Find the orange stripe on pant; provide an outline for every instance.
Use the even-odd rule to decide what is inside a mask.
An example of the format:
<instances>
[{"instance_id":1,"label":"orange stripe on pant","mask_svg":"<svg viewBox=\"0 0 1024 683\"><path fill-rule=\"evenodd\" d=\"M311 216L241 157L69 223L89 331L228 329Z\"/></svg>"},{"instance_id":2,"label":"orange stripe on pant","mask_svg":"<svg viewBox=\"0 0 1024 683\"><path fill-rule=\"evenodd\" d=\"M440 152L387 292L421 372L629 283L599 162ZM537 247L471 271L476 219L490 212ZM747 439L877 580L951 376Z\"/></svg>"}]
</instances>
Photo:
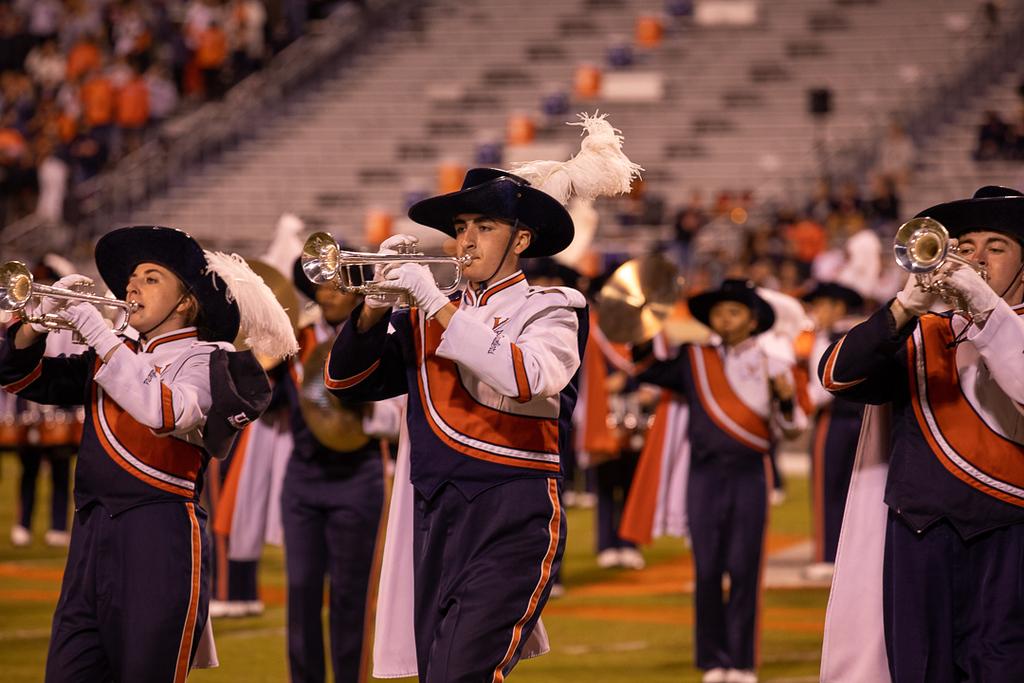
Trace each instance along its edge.
<instances>
[{"instance_id":1,"label":"orange stripe on pant","mask_svg":"<svg viewBox=\"0 0 1024 683\"><path fill-rule=\"evenodd\" d=\"M504 657L494 671L492 683L501 683L505 680L503 670L512 659L521 639L523 627L533 616L537 608L541 596L550 578L552 565L559 543L561 516L561 509L558 497L557 483L556 479L548 479L548 492L552 505L552 514L549 524L549 545L542 563L540 577L528 603L527 610L514 626L512 639Z\"/></svg>"},{"instance_id":2,"label":"orange stripe on pant","mask_svg":"<svg viewBox=\"0 0 1024 683\"><path fill-rule=\"evenodd\" d=\"M200 593L201 553L201 547L200 527L196 517L193 503L187 503L186 507L191 525L191 593L180 643L174 679L174 683L183 683L188 675L197 617Z\"/></svg>"}]
</instances>

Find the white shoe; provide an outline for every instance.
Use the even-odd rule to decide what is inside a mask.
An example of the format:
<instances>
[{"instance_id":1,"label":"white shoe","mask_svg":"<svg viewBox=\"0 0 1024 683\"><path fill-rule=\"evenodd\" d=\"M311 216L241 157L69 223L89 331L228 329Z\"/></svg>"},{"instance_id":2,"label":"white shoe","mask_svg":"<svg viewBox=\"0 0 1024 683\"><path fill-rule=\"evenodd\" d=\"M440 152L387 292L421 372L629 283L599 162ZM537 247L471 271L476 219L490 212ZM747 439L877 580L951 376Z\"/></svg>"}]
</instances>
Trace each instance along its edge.
<instances>
[{"instance_id":1,"label":"white shoe","mask_svg":"<svg viewBox=\"0 0 1024 683\"><path fill-rule=\"evenodd\" d=\"M745 670L731 669L726 672L725 683L757 683L758 679L756 672L749 669Z\"/></svg>"},{"instance_id":2,"label":"white shoe","mask_svg":"<svg viewBox=\"0 0 1024 683\"><path fill-rule=\"evenodd\" d=\"M246 616L248 614L247 609L248 602L244 601L234 600L225 601L219 600L211 600L209 604L209 618L237 618Z\"/></svg>"},{"instance_id":3,"label":"white shoe","mask_svg":"<svg viewBox=\"0 0 1024 683\"><path fill-rule=\"evenodd\" d=\"M606 569L620 566L620 553L619 549L613 548L608 548L597 554L596 562L599 568Z\"/></svg>"},{"instance_id":4,"label":"white shoe","mask_svg":"<svg viewBox=\"0 0 1024 683\"><path fill-rule=\"evenodd\" d=\"M777 488L773 488L770 495L770 504L773 506L777 506L783 504L787 498L786 490Z\"/></svg>"},{"instance_id":5,"label":"white shoe","mask_svg":"<svg viewBox=\"0 0 1024 683\"><path fill-rule=\"evenodd\" d=\"M626 568L636 570L640 570L644 569L646 565L645 560L640 551L635 548L619 548L619 565Z\"/></svg>"},{"instance_id":6,"label":"white shoe","mask_svg":"<svg viewBox=\"0 0 1024 683\"><path fill-rule=\"evenodd\" d=\"M11 543L16 547L26 547L30 545L31 541L31 532L26 527L19 525L15 525L11 527L10 535Z\"/></svg>"},{"instance_id":7,"label":"white shoe","mask_svg":"<svg viewBox=\"0 0 1024 683\"><path fill-rule=\"evenodd\" d=\"M586 509L590 509L596 507L597 498L595 494L588 492L584 492L582 493L578 493L576 499L576 505L581 508Z\"/></svg>"},{"instance_id":8,"label":"white shoe","mask_svg":"<svg viewBox=\"0 0 1024 683\"><path fill-rule=\"evenodd\" d=\"M571 490L566 490L562 495L562 500L564 507L568 508L576 506L577 502L577 495L575 491Z\"/></svg>"},{"instance_id":9,"label":"white shoe","mask_svg":"<svg viewBox=\"0 0 1024 683\"><path fill-rule=\"evenodd\" d=\"M727 683L727 670L723 668L716 668L718 667L705 671L702 678L702 683Z\"/></svg>"},{"instance_id":10,"label":"white shoe","mask_svg":"<svg viewBox=\"0 0 1024 683\"><path fill-rule=\"evenodd\" d=\"M818 562L807 566L803 572L805 578L810 581L820 582L831 581L834 573L834 564L826 562Z\"/></svg>"},{"instance_id":11,"label":"white shoe","mask_svg":"<svg viewBox=\"0 0 1024 683\"><path fill-rule=\"evenodd\" d=\"M263 614L265 610L265 606L263 602L258 600L244 602L244 616L259 616Z\"/></svg>"},{"instance_id":12,"label":"white shoe","mask_svg":"<svg viewBox=\"0 0 1024 683\"><path fill-rule=\"evenodd\" d=\"M51 529L44 534L44 541L47 546L54 547L68 547L70 542L70 532Z\"/></svg>"},{"instance_id":13,"label":"white shoe","mask_svg":"<svg viewBox=\"0 0 1024 683\"><path fill-rule=\"evenodd\" d=\"M549 599L557 599L562 598L566 594L566 590L563 584L559 583L552 584L549 594Z\"/></svg>"}]
</instances>

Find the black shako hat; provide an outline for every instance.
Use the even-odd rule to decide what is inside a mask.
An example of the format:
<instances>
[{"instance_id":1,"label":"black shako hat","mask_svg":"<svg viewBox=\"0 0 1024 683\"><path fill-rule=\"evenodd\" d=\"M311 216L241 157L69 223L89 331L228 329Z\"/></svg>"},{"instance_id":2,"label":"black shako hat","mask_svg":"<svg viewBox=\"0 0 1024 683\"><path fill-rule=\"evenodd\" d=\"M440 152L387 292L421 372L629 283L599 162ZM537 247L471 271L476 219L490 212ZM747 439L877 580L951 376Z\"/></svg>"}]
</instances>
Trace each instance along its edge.
<instances>
[{"instance_id":1,"label":"black shako hat","mask_svg":"<svg viewBox=\"0 0 1024 683\"><path fill-rule=\"evenodd\" d=\"M705 292L690 298L688 303L691 314L702 323L710 327L710 312L715 304L725 301L732 301L746 305L754 313L757 323L754 334L759 334L771 328L775 321L775 313L769 303L758 295L755 287L750 281L735 279L726 279L718 289Z\"/></svg>"},{"instance_id":2,"label":"black shako hat","mask_svg":"<svg viewBox=\"0 0 1024 683\"><path fill-rule=\"evenodd\" d=\"M520 256L527 258L532 257L553 256L569 246L574 236L574 226L568 211L554 197L532 186L527 180L501 169L485 168L473 168L466 173L462 188L458 191L421 200L409 207L408 217L418 223L441 231L455 238L454 219L461 214L478 214L507 221L531 230L533 234L530 245Z\"/></svg>"},{"instance_id":3,"label":"black shako hat","mask_svg":"<svg viewBox=\"0 0 1024 683\"><path fill-rule=\"evenodd\" d=\"M858 309L863 305L863 297L857 292L850 288L835 282L818 282L815 288L801 297L804 302L811 302L819 298L830 298L844 302L849 310Z\"/></svg>"},{"instance_id":4,"label":"black shako hat","mask_svg":"<svg viewBox=\"0 0 1024 683\"><path fill-rule=\"evenodd\" d=\"M933 206L917 214L917 218L928 217L942 223L954 239L966 233L977 231L991 231L1005 234L1024 244L1024 194L1018 190L1000 186L984 186L977 190L972 198L952 201Z\"/></svg>"},{"instance_id":5,"label":"black shako hat","mask_svg":"<svg viewBox=\"0 0 1024 683\"><path fill-rule=\"evenodd\" d=\"M128 280L137 265L145 262L158 264L173 272L196 298L202 310L204 322L211 335L210 341L234 342L240 328L240 311L226 284L219 276L207 272L207 263L204 251L195 239L180 229L158 226L134 226L115 230L101 237L96 246L95 259L99 273L116 298L125 300Z\"/></svg>"}]
</instances>

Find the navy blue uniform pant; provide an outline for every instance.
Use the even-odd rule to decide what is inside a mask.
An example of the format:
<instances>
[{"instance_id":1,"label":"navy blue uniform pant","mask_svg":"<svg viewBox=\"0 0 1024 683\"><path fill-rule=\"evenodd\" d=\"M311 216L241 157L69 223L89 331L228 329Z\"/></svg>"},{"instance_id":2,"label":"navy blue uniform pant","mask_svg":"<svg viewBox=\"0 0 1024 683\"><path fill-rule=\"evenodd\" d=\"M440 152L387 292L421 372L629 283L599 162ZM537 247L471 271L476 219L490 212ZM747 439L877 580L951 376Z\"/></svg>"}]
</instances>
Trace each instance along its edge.
<instances>
[{"instance_id":1,"label":"navy blue uniform pant","mask_svg":"<svg viewBox=\"0 0 1024 683\"><path fill-rule=\"evenodd\" d=\"M611 548L635 547L635 544L621 538L618 533L626 498L638 463L639 453L624 449L620 457L601 463L595 467L597 502L597 548L598 552Z\"/></svg>"},{"instance_id":2,"label":"navy blue uniform pant","mask_svg":"<svg viewBox=\"0 0 1024 683\"><path fill-rule=\"evenodd\" d=\"M886 534L883 597L886 646L893 683L952 683L956 682L1007 683L1024 681L1024 524L1004 527L965 541L947 521L940 521L919 534L890 510Z\"/></svg>"},{"instance_id":3,"label":"navy blue uniform pant","mask_svg":"<svg viewBox=\"0 0 1024 683\"><path fill-rule=\"evenodd\" d=\"M293 458L288 465L282 490L282 512L288 592L288 656L292 683L322 683L325 679L325 660L322 615L325 576L329 582L329 619L331 660L335 682L352 683L359 680L366 618L366 599L383 505L383 466L379 453L332 454L333 462L318 463Z\"/></svg>"},{"instance_id":4,"label":"navy blue uniform pant","mask_svg":"<svg viewBox=\"0 0 1024 683\"><path fill-rule=\"evenodd\" d=\"M564 550L566 525L555 479L534 478L513 480L484 491L469 502L456 487L447 484L429 500L416 493L414 542L415 548L415 630L419 680L423 683L490 683L503 680L515 666L549 596L552 573L558 568Z\"/></svg>"},{"instance_id":5,"label":"navy blue uniform pant","mask_svg":"<svg viewBox=\"0 0 1024 683\"><path fill-rule=\"evenodd\" d=\"M64 532L67 528L69 501L70 463L75 448L68 446L44 447L23 446L17 450L22 468L19 489L19 509L18 524L31 530L35 501L38 475L41 463L45 458L49 463L52 485L50 519L50 529Z\"/></svg>"},{"instance_id":6,"label":"navy blue uniform pant","mask_svg":"<svg viewBox=\"0 0 1024 683\"><path fill-rule=\"evenodd\" d=\"M159 503L134 507L112 517L97 503L75 513L68 559L53 623L46 668L46 683L117 681L122 683L184 681L206 620L209 595L209 550L205 532L206 512L194 503Z\"/></svg>"},{"instance_id":7,"label":"navy blue uniform pant","mask_svg":"<svg viewBox=\"0 0 1024 683\"><path fill-rule=\"evenodd\" d=\"M834 563L838 545L847 495L852 475L862 420L861 416L834 415L826 408L816 421L812 455L814 520L817 561Z\"/></svg>"},{"instance_id":8,"label":"navy blue uniform pant","mask_svg":"<svg viewBox=\"0 0 1024 683\"><path fill-rule=\"evenodd\" d=\"M725 668L750 669L755 667L759 592L763 541L767 516L767 489L770 465L767 459L752 458L752 462L741 467L725 466L714 460L692 463L688 481L687 507L695 569L695 626L696 664L700 669ZM726 573L731 578L728 598L723 594L723 578Z\"/></svg>"}]
</instances>

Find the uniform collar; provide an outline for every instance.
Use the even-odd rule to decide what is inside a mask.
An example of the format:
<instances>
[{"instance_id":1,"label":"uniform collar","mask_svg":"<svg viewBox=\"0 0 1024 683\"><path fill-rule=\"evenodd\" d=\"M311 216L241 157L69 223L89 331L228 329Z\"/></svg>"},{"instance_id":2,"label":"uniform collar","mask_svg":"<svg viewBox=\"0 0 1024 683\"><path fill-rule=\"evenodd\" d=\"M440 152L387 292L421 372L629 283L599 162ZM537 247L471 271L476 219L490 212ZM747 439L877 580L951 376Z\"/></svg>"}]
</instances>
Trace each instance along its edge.
<instances>
[{"instance_id":1,"label":"uniform collar","mask_svg":"<svg viewBox=\"0 0 1024 683\"><path fill-rule=\"evenodd\" d=\"M141 344L140 352L145 353L153 353L158 347L176 342L188 340L189 342L197 338L198 332L196 327L186 327L163 334L148 340Z\"/></svg>"},{"instance_id":2,"label":"uniform collar","mask_svg":"<svg viewBox=\"0 0 1024 683\"><path fill-rule=\"evenodd\" d=\"M492 284L488 287L478 292L474 292L470 285L463 291L463 302L470 306L477 307L481 307L489 303L495 297L500 296L504 293L515 289L520 285L526 286L526 278L522 271L520 270Z\"/></svg>"}]
</instances>

